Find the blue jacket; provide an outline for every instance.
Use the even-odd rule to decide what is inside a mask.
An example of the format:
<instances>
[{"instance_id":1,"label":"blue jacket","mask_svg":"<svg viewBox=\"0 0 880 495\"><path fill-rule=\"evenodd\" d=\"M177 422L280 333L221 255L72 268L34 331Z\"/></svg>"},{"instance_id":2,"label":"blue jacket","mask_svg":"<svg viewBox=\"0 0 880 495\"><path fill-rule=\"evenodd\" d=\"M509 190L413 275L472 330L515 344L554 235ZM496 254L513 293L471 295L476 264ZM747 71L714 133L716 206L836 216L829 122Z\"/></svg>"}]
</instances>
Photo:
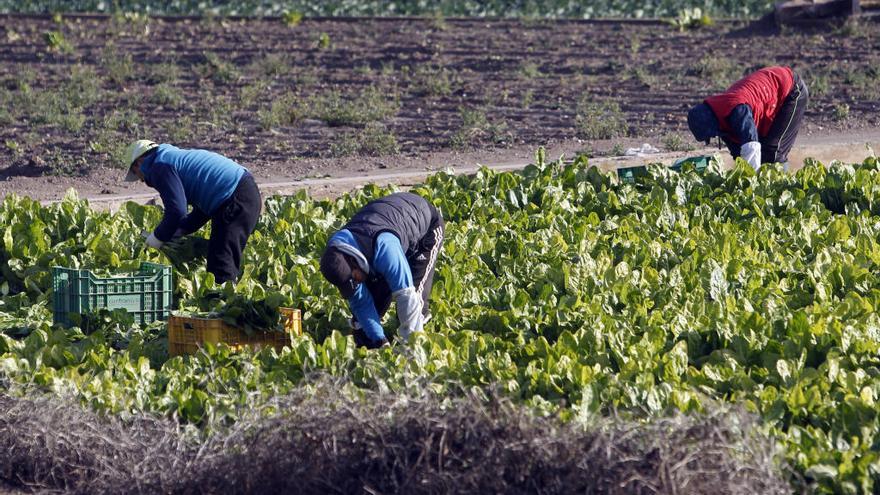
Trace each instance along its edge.
<instances>
[{"instance_id":1,"label":"blue jacket","mask_svg":"<svg viewBox=\"0 0 880 495\"><path fill-rule=\"evenodd\" d=\"M346 229L342 229L334 234L328 244L341 243L358 250L345 250L349 254L360 254L359 264L363 267L366 265L368 276L380 276L386 281L392 293L414 286L412 272L399 239L393 233L383 232L376 238L374 255L372 260L367 260L361 253L361 249L351 232ZM360 283L356 289L353 295L348 301L352 313L362 327L366 335L373 341L378 341L385 338L384 333L373 298L365 283Z\"/></svg>"},{"instance_id":2,"label":"blue jacket","mask_svg":"<svg viewBox=\"0 0 880 495\"><path fill-rule=\"evenodd\" d=\"M232 195L247 170L235 162L219 154L204 150L184 150L169 144L160 144L156 150L145 159L141 166L146 182L160 193L165 210L163 219L154 231L155 237L164 242L170 241L176 230L181 229L187 233L192 232L204 225L217 208ZM187 216L187 205L193 205L193 211Z\"/></svg>"}]
</instances>

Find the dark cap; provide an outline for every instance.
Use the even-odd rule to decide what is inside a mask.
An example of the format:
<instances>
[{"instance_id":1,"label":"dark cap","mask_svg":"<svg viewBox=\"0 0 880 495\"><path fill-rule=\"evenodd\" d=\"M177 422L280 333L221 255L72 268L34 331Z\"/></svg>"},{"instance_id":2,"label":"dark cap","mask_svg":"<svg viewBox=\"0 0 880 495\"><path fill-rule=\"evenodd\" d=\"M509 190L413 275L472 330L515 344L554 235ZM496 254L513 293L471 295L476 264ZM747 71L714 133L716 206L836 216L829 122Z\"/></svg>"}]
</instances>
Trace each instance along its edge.
<instances>
[{"instance_id":1,"label":"dark cap","mask_svg":"<svg viewBox=\"0 0 880 495\"><path fill-rule=\"evenodd\" d=\"M331 246L326 248L320 260L320 269L325 278L331 283L337 287L342 295L346 299L350 299L354 294L357 284L352 278L352 269L345 255L337 248Z\"/></svg>"},{"instance_id":2,"label":"dark cap","mask_svg":"<svg viewBox=\"0 0 880 495\"><path fill-rule=\"evenodd\" d=\"M703 141L708 145L711 138L720 135L719 123L717 118L709 105L704 102L692 107L688 113L688 125L695 138L699 141Z\"/></svg>"}]
</instances>

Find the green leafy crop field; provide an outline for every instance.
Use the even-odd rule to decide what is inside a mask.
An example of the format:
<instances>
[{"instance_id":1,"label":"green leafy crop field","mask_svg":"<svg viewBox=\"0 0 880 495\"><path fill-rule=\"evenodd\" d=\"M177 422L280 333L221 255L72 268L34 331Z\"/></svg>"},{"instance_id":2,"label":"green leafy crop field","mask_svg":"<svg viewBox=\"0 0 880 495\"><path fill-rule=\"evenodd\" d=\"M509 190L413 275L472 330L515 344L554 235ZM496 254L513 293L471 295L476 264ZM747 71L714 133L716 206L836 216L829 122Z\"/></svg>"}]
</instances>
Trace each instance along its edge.
<instances>
[{"instance_id":1,"label":"green leafy crop field","mask_svg":"<svg viewBox=\"0 0 880 495\"><path fill-rule=\"evenodd\" d=\"M117 0L113 1L97 0L32 0L26 1L0 0L0 12L43 13L68 12L137 12L174 15L240 15L249 16L278 15L289 10L312 16L363 16L420 15L515 17L526 16L555 18L566 17L584 18L607 17L675 17L682 9L699 8L714 15L729 17L758 17L772 10L773 1L761 0L734 1L728 0L667 0L656 2L641 2L629 0L574 1L568 0L534 1L526 0L496 0L479 2L471 0L444 0L437 2L422 0L389 1L385 0L345 0L325 2L249 0L233 2L184 0L164 1Z\"/></svg>"},{"instance_id":2,"label":"green leafy crop field","mask_svg":"<svg viewBox=\"0 0 880 495\"><path fill-rule=\"evenodd\" d=\"M880 162L873 156L856 165L809 163L792 175L771 164L756 173L741 161L729 172L710 167L702 176L689 168L679 174L656 165L636 184L620 184L582 159L572 164L545 161L541 150L533 164L520 173L498 173L485 169L470 177L439 173L413 191L433 201L447 219L447 234L432 293L432 322L408 343L372 351L356 348L346 330L346 311L335 289L320 277L317 258L330 234L367 201L391 191L372 185L334 200L317 201L305 195L267 198L261 221L246 251L246 271L235 292L256 300L271 298L303 309L305 333L288 350L252 352L212 346L193 357L166 357L163 324L133 329L119 313L104 314L84 330L52 327L49 266L60 264L130 272L142 260L168 262L159 252L144 249L138 239L142 227L159 221L160 209L130 203L116 213L96 212L73 195L51 206L9 195L0 206L2 280L0 287L0 384L11 392L64 394L99 412L123 417L143 413L175 418L206 433L236 422L242 412L297 389L313 371L343 377L362 390L401 391L415 382L439 395L489 388L540 415L554 415L568 422L613 415L648 420L676 412L698 414L717 403L734 405L756 415L764 432L782 444L794 487L813 486L821 493L869 493L878 489L880 366L880 219ZM175 295L178 306L194 305L215 289L203 266L191 262L177 265ZM395 328L392 314L385 327Z\"/></svg>"}]
</instances>

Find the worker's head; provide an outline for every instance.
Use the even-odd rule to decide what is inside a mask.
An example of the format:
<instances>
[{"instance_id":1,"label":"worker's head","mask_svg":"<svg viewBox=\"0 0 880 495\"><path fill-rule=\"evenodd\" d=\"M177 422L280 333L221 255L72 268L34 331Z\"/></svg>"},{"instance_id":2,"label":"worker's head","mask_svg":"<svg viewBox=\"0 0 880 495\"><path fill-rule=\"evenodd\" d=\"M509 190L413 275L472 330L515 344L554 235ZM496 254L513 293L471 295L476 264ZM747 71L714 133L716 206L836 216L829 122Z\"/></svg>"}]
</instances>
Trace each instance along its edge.
<instances>
[{"instance_id":1,"label":"worker's head","mask_svg":"<svg viewBox=\"0 0 880 495\"><path fill-rule=\"evenodd\" d=\"M339 289L340 292L345 299L351 298L355 291L358 284L366 281L366 274L358 266L357 261L350 256L333 246L328 246L325 250L320 260L320 269L325 278Z\"/></svg>"},{"instance_id":2,"label":"worker's head","mask_svg":"<svg viewBox=\"0 0 880 495\"><path fill-rule=\"evenodd\" d=\"M709 105L704 102L697 105L690 109L688 113L688 124L691 131L695 138L699 141L703 141L708 145L711 138L720 135L719 123L717 118Z\"/></svg>"},{"instance_id":3,"label":"worker's head","mask_svg":"<svg viewBox=\"0 0 880 495\"><path fill-rule=\"evenodd\" d=\"M124 179L127 182L132 182L145 179L140 169L140 165L143 161L144 157L151 151L158 147L158 144L149 140L142 139L133 142L126 149L124 157L124 164L128 166L128 172Z\"/></svg>"}]
</instances>

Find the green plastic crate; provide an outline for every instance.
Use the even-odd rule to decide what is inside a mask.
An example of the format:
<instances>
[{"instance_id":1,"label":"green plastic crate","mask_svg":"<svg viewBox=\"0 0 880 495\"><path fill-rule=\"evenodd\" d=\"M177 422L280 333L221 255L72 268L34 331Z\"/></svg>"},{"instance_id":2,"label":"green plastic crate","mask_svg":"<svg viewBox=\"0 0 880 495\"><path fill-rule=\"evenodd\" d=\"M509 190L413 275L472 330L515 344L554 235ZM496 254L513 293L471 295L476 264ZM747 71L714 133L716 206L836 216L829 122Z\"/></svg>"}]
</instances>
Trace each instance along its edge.
<instances>
[{"instance_id":1,"label":"green plastic crate","mask_svg":"<svg viewBox=\"0 0 880 495\"><path fill-rule=\"evenodd\" d=\"M158 320L166 320L170 314L172 303L172 268L167 265L146 262L142 262L137 274L105 278L96 277L88 270L59 267L52 267L54 323L66 326L72 326L71 314L82 314L104 308L111 310L124 309L134 317L134 322L143 325Z\"/></svg>"},{"instance_id":2,"label":"green plastic crate","mask_svg":"<svg viewBox=\"0 0 880 495\"><path fill-rule=\"evenodd\" d=\"M682 166L686 163L693 163L695 168L696 172L701 173L707 168L709 163L716 158L711 155L704 155L684 158L678 160L671 165L669 169L680 173ZM638 177L648 176L648 171L647 166L635 166L631 167L618 168L616 171L619 179L622 183L634 183Z\"/></svg>"},{"instance_id":3,"label":"green plastic crate","mask_svg":"<svg viewBox=\"0 0 880 495\"><path fill-rule=\"evenodd\" d=\"M708 155L689 157L680 159L673 163L669 168L677 172L680 172L682 167L685 163L693 163L696 172L701 173L707 168L709 164L715 157Z\"/></svg>"},{"instance_id":4,"label":"green plastic crate","mask_svg":"<svg viewBox=\"0 0 880 495\"><path fill-rule=\"evenodd\" d=\"M623 183L631 183L635 182L636 178L646 176L648 175L648 171L646 166L635 166L633 167L629 167L619 168L616 170L619 180Z\"/></svg>"}]
</instances>

